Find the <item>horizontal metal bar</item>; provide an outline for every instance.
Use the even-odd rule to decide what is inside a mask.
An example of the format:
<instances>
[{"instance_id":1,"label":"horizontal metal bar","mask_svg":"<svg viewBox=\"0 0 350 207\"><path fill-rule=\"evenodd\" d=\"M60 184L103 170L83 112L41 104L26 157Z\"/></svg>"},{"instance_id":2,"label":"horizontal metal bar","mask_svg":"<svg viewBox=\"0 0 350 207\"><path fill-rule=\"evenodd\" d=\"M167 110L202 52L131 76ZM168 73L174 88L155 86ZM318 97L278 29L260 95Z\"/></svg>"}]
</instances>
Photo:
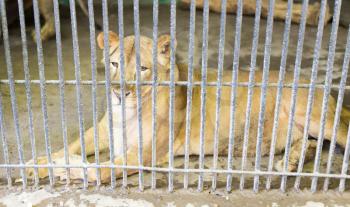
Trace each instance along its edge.
<instances>
[{"instance_id":1,"label":"horizontal metal bar","mask_svg":"<svg viewBox=\"0 0 350 207\"><path fill-rule=\"evenodd\" d=\"M59 80L47 80L44 82L48 85L59 85ZM178 86L187 86L189 82L185 81L175 81L175 85ZM94 81L90 80L83 80L79 83L82 85L92 85ZM235 86L242 87L247 87L252 83L246 82L240 82ZM73 80L67 80L63 82L66 85L75 85L77 81ZM160 86L168 86L170 85L170 81L161 81L157 83ZM154 81L140 81L141 86L142 85L148 85L152 86L153 82ZM217 87L218 83L216 82L207 82L206 86L213 87ZM310 84L304 84L298 84L298 88L310 88ZM232 87L232 82L224 82L223 81L222 86L228 87ZM279 87L279 83L268 83L267 87ZM14 81L15 84L25 84L25 80L21 80L19 79ZM9 84L9 80L5 79L0 79L0 84ZM292 88L293 84L291 83L287 83L282 85L285 88ZM30 80L31 85L32 84L36 84L36 85L40 84L40 80ZM315 88L319 88L323 89L325 87L324 84L315 84ZM330 86L333 89L339 89L341 85L337 84L334 84ZM121 85L121 81L111 81L111 85ZM125 84L130 85L136 85L136 81L126 81ZM258 82L254 82L256 83L253 83L253 87L261 87L262 83ZM199 81L195 81L197 82L193 82L193 86L201 86L201 82ZM97 81L96 85L105 85L105 81ZM350 85L346 85L348 86L345 86L345 90L350 90Z\"/></svg>"},{"instance_id":2,"label":"horizontal metal bar","mask_svg":"<svg viewBox=\"0 0 350 207\"><path fill-rule=\"evenodd\" d=\"M340 179L350 179L350 175L335 174L315 173L316 174L310 173L282 172L272 171L256 171L234 170L229 170L223 169L225 170L215 169L186 169L176 168L168 169L170 168L152 167L141 166L123 165L97 165L93 164L79 165L51 165L47 164L43 165L32 165L10 164L0 164L0 168L35 168L33 167L40 168L108 168L119 169L138 170L153 171L164 172L187 173L206 173L237 174L241 175L242 174L255 176L253 175L269 176L267 175L274 176L290 176L294 177L298 176L307 177L322 177L327 178L325 177Z\"/></svg>"}]
</instances>

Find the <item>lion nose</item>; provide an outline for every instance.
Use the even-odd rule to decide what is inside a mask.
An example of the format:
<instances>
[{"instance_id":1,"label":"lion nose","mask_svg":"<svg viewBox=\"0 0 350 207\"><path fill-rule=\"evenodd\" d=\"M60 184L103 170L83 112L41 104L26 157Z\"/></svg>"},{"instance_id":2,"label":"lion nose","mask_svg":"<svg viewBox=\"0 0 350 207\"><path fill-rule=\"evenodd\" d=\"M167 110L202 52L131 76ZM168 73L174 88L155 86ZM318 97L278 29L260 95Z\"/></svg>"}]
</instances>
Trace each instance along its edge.
<instances>
[{"instance_id":1,"label":"lion nose","mask_svg":"<svg viewBox=\"0 0 350 207\"><path fill-rule=\"evenodd\" d=\"M130 91L126 91L125 96L127 96L131 94L131 92Z\"/></svg>"}]
</instances>

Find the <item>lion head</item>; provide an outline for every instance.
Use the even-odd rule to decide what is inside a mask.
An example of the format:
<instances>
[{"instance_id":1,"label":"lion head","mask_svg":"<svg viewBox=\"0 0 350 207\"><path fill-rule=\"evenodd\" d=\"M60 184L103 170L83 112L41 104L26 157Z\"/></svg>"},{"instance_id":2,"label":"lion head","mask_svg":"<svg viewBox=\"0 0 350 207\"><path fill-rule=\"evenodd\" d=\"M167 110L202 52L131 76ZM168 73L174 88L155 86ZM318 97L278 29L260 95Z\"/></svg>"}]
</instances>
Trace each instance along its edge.
<instances>
[{"instance_id":1,"label":"lion head","mask_svg":"<svg viewBox=\"0 0 350 207\"><path fill-rule=\"evenodd\" d=\"M168 81L170 78L170 35L161 35L158 37L157 50L157 62L153 63L152 51L153 43L152 39L144 36L140 36L140 69L141 81L152 81L152 76L154 68L154 64L156 64L158 81ZM124 73L125 81L136 81L136 71L137 73L136 59L135 36L131 35L124 38ZM119 81L121 76L120 49L120 43L119 36L115 33L110 31L108 35L109 39L109 67L111 76L111 80ZM136 86L134 85L128 84L125 89L126 104L136 103ZM152 85L142 85L141 90L141 95L143 99L149 97L152 89ZM119 98L119 103L121 95L120 85L112 86L113 95ZM104 49L104 34L100 33L97 38L98 45L100 49ZM178 80L178 70L175 65L175 80Z\"/></svg>"}]
</instances>

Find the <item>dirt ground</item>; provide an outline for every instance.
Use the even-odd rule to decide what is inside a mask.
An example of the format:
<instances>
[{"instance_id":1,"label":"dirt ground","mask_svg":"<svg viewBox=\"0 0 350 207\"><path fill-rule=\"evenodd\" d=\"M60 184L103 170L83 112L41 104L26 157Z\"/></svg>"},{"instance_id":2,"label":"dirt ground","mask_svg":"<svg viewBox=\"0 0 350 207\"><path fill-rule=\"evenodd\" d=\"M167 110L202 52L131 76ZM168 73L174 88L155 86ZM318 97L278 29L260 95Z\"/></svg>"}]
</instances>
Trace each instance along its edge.
<instances>
[{"instance_id":1,"label":"dirt ground","mask_svg":"<svg viewBox=\"0 0 350 207\"><path fill-rule=\"evenodd\" d=\"M49 118L49 130L52 150L55 151L63 147L59 103L59 88L55 85L47 85L47 99ZM91 80L90 49L88 19L78 10L78 27L81 76L82 80ZM62 8L61 22L62 40L65 80L71 80L75 79L70 21L68 8ZM18 163L18 155L8 85L1 85L6 135L8 141L11 163ZM177 10L177 63L187 63L189 21L190 11L183 9L179 6ZM26 160L31 159L31 153L28 126L28 120L25 90L24 85L16 85L16 92L21 132ZM69 143L78 138L78 119L76 109L76 93L74 85L65 85L65 94L66 112ZM45 155L45 147L39 85L32 85L33 109L35 132L38 155ZM11 52L15 79L24 79L20 30L18 25L13 25L10 29ZM240 57L240 64L242 69L249 68L254 18L244 16L243 23ZM219 36L219 14L210 13L208 65L213 68L217 68L217 63ZM56 49L55 39L43 43L46 80L58 80ZM311 71L316 32L318 28L312 27L306 29L302 67L302 75L308 77ZM273 36L270 69L275 70L279 69L284 26L284 22L275 22ZM235 15L227 15L224 69L232 70L232 65L234 42ZM339 27L334 67L334 82L339 83L342 63L344 55L347 32L347 28ZM91 86L82 86L84 126L86 130L92 125ZM325 27L320 59L318 82L322 83L324 79L327 61L328 47L331 25ZM141 35L152 37L152 6L142 6L140 11ZM199 68L201 64L202 26L202 11L197 11L196 17L195 62L195 67ZM298 25L292 25L290 39L287 68L288 72L293 72L298 35ZM39 79L36 49L36 43L28 39L30 74L32 79ZM159 33L169 33L169 6L162 5L159 11ZM263 63L266 20L261 20L257 65L261 68ZM124 10L125 35L133 34L133 12L132 7L126 6ZM112 4L109 11L110 29L117 32L117 5ZM99 118L103 115L105 108L105 93L103 85L98 88L98 102ZM343 153L341 148L337 148L333 166L332 173L340 173ZM0 52L0 79L7 79L6 67L4 53ZM166 189L167 183L166 174L157 173L157 187ZM322 155L321 172L325 171L328 148L326 143ZM175 190L182 188L183 175L175 175ZM104 80L104 66L98 61L98 76L98 80ZM226 175L219 175L218 180L218 188L225 188ZM27 18L27 34L30 38L30 31L34 26L31 18ZM197 174L192 174L190 178L190 186L195 187L197 183ZM211 196L202 195L197 199L203 203L211 201ZM130 187L137 186L137 175L129 178ZM310 179L302 178L302 188L310 188ZM209 189L211 182L211 175L205 175L205 188ZM218 167L226 168L227 159L221 156ZM350 106L350 93L348 90L344 99L345 105ZM254 159L248 159L247 169L254 169ZM176 158L176 167L183 167L183 158ZM4 170L0 169L0 183L5 184ZM273 188L278 189L280 178L276 177L273 181ZM150 174L146 173L145 179L146 188L150 186ZM191 157L191 167L197 167L197 157ZM331 188L337 188L339 180L331 179ZM207 157L205 162L208 169L213 163L211 157ZM306 172L311 172L314 164L310 163L304 167ZM252 179L247 177L246 188L252 188ZM266 169L268 158L264 157L262 161L262 169ZM240 168L240 158L235 158L235 170ZM234 188L238 189L239 181L237 176L233 183ZM19 174L17 170L12 170L12 178L17 178ZM290 178L287 186L292 187L294 183L294 178ZM100 8L95 8L97 12L96 18L101 18ZM264 183L266 179L262 176L260 187L264 189ZM157 202L156 194L151 193L150 198ZM147 197L149 194L138 194L133 196ZM98 51L98 60L102 57L101 51ZM318 187L322 187L322 179L320 179ZM332 95L337 96L337 91L332 91ZM0 163L4 163L2 155L0 157ZM4 51L3 45L0 45L0 51ZM280 195L282 202L286 195ZM274 194L266 193L267 198ZM282 158L277 155L276 160ZM241 196L247 196L244 192ZM294 202L300 202L297 198Z\"/></svg>"},{"instance_id":2,"label":"dirt ground","mask_svg":"<svg viewBox=\"0 0 350 207\"><path fill-rule=\"evenodd\" d=\"M140 192L133 190L122 190L118 189L114 190L102 188L98 190L90 190L86 191L82 190L62 190L51 192L47 189L42 189L35 191L20 192L16 191L12 192L0 190L0 206L8 207L16 205L18 207L26 207L31 205L38 207L50 206L55 207L61 206L74 207L91 206L106 207L110 206L125 207L237 207L243 206L258 207L264 206L269 207L289 206L292 207L350 207L350 193L339 194L333 191L326 193L317 193L313 194L307 191L297 192L292 192L284 194L277 190L255 194L248 190L228 194L220 191L214 193L207 191L199 193L193 190L180 190L173 193L169 193L159 190Z\"/></svg>"}]
</instances>

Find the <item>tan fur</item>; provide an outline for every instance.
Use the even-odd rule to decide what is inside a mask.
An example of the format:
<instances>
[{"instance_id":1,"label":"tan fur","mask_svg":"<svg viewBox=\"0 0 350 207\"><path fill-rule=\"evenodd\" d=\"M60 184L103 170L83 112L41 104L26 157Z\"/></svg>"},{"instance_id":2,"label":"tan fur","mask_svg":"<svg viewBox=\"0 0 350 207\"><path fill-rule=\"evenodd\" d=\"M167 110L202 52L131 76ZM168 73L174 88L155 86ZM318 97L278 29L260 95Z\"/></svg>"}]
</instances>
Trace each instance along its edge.
<instances>
[{"instance_id":1,"label":"tan fur","mask_svg":"<svg viewBox=\"0 0 350 207\"><path fill-rule=\"evenodd\" d=\"M306 24L316 26L318 23L318 19L320 15L320 5L317 1L313 4L310 4L308 7L307 19ZM274 15L274 19L279 20L284 20L286 16L287 12L287 0L275 0ZM243 0L243 15L255 15L256 7L256 0ZM292 22L299 23L301 18L302 4L298 3L294 3L292 11ZM209 0L209 7L211 11L217 12L221 12L221 0ZM231 13L236 13L237 9L237 0L227 0L226 12ZM267 17L268 15L269 0L262 0L262 6L261 13L262 17ZM330 11L327 4L325 16L325 24L327 24L331 17ZM204 0L196 0L196 8L203 8ZM189 5L192 0L182 0L183 4Z\"/></svg>"},{"instance_id":2,"label":"tan fur","mask_svg":"<svg viewBox=\"0 0 350 207\"><path fill-rule=\"evenodd\" d=\"M169 127L169 86L159 86L157 92L156 136L157 134L156 148L158 164L166 163L168 155ZM136 107L136 93L134 85L128 85L125 91L130 93L126 98L126 135L128 147L127 152L127 165L138 165L138 127ZM303 136L308 92L308 88L299 88L298 90L292 139L293 141L289 163L288 170L292 171L296 169L299 159ZM184 155L184 151L186 115L186 86L176 86L175 96L174 139L174 156ZM142 86L142 124L143 146L143 166L151 166L152 142L152 117L151 86ZM234 156L238 157L242 155L243 138L247 101L247 87L238 87L236 94L235 133ZM222 91L219 134L219 155L227 155L228 146L230 123L230 115L231 87L223 86ZM213 154L215 122L216 94L216 87L207 86L205 133L205 155ZM190 155L199 155L201 108L200 87L194 87L192 103L190 144ZM276 98L276 87L268 87L266 101L266 109L262 144L261 148L262 156L268 155L270 151L273 121ZM284 88L282 98L277 133L276 154L281 153L285 147L291 98L291 88ZM248 156L255 156L257 137L258 116L260 109L260 87L254 87L252 99L251 116L249 135ZM158 49L158 81L169 81L169 52L170 36L164 35L159 38ZM134 36L129 36L124 38L125 56L125 76L127 81L135 81L135 59ZM141 72L142 80L152 80L152 39L141 36L141 65L148 69ZM112 95L113 109L113 125L116 132L114 136L115 142L120 142L121 124L121 113L119 95L121 90L114 86ZM320 126L321 104L314 104L311 116L309 135L317 138ZM106 113L99 123L98 127L100 152L108 149L108 126ZM335 99L330 97L328 114L325 132L325 139L330 141L333 125L335 105ZM93 127L85 132L86 155L94 155ZM110 67L113 80L119 80L119 74L120 70L114 67L119 61L119 49L110 57ZM187 81L187 66L179 65L175 67L175 81ZM337 138L338 144L345 148L346 141L347 125L341 122ZM69 145L69 154L80 154L80 143L79 138ZM316 140L310 140L307 144L308 149L306 161L313 157L316 146ZM118 36L110 31L110 53L119 46ZM102 182L110 182L110 168L101 168ZM217 70L208 69L208 81L214 83L217 79ZM316 88L314 100L315 103L322 103L323 90ZM238 82L248 82L249 72L239 71ZM270 70L269 82L275 84L278 80L278 71ZM224 70L223 82L231 82L232 76L231 71ZM116 152L115 165L123 165L123 159L120 152ZM96 180L95 169L88 169L89 182ZM255 83L262 82L262 72L256 70ZM194 70L194 81L201 81L201 76L200 70ZM53 156L55 160L63 159L63 149ZM103 49L103 33L98 36L98 46ZM285 83L292 83L293 75L288 73L285 78ZM47 169L40 169L40 177L47 177ZM114 151L120 151L122 145L117 143ZM122 176L122 171L117 168L116 173L117 177ZM46 158L40 158L39 164L47 163ZM281 169L281 161L276 166L277 170ZM33 168L26 171L32 176ZM300 80L301 83L307 83L307 80ZM129 174L137 172L129 170Z\"/></svg>"}]
</instances>

